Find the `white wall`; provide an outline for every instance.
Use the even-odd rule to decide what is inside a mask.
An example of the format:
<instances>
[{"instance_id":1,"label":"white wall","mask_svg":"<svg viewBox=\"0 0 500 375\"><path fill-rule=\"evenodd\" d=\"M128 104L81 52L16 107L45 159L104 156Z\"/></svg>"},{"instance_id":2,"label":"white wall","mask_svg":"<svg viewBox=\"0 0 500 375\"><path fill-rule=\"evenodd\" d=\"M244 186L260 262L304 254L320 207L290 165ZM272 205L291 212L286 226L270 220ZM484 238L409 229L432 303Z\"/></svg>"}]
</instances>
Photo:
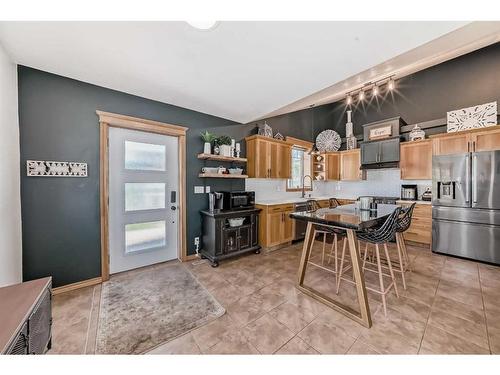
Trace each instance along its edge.
<instances>
[{"instance_id":1,"label":"white wall","mask_svg":"<svg viewBox=\"0 0 500 375\"><path fill-rule=\"evenodd\" d=\"M0 44L0 287L22 281L21 217L20 190L20 153L18 115L17 72L16 65L11 62Z\"/></svg>"}]
</instances>

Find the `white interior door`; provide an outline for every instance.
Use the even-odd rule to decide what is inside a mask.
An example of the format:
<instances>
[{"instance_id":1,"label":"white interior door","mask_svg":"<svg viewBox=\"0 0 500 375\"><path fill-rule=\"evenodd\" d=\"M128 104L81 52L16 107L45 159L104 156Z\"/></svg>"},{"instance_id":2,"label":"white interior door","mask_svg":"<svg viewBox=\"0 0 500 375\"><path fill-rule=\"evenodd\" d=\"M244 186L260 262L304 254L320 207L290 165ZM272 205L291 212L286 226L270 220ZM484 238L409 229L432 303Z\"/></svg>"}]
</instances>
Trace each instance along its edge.
<instances>
[{"instance_id":1,"label":"white interior door","mask_svg":"<svg viewBox=\"0 0 500 375\"><path fill-rule=\"evenodd\" d=\"M164 135L111 127L109 131L109 247L109 265L111 274L178 258L178 189L179 181L178 158L178 138Z\"/></svg>"}]
</instances>

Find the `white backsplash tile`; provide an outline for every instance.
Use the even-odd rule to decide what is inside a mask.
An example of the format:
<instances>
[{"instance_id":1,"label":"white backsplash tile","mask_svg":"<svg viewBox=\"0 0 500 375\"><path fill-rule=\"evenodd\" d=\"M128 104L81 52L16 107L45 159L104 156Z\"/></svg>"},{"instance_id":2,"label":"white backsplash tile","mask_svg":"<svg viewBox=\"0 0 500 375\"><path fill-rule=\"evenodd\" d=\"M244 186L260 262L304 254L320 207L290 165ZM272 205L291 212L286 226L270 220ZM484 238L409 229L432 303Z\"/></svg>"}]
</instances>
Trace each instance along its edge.
<instances>
[{"instance_id":1,"label":"white backsplash tile","mask_svg":"<svg viewBox=\"0 0 500 375\"><path fill-rule=\"evenodd\" d=\"M313 185L313 196L329 196L341 198L354 198L365 195L382 196L400 197L401 184L416 184L418 189L418 196L420 197L427 187L431 187L433 181L429 180L400 180L400 169L379 169L377 170L367 170L367 179L362 181L335 181L319 182L315 181ZM256 192L256 200L262 200L299 197L302 192L286 192L286 179L253 179L246 179L246 190Z\"/></svg>"}]
</instances>

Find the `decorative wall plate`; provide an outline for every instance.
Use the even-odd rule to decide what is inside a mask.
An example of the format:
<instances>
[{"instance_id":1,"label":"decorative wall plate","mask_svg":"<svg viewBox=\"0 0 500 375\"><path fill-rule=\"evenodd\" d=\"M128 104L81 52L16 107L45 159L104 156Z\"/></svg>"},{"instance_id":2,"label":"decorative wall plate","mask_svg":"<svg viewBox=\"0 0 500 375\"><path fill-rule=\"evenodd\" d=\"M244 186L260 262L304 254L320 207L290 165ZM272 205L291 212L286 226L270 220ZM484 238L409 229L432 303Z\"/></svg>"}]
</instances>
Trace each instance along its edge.
<instances>
[{"instance_id":1,"label":"decorative wall plate","mask_svg":"<svg viewBox=\"0 0 500 375\"><path fill-rule=\"evenodd\" d=\"M341 143L341 139L338 133L333 130L329 129L322 132L317 136L316 141L316 146L320 152L329 152L338 151L340 147Z\"/></svg>"},{"instance_id":2,"label":"decorative wall plate","mask_svg":"<svg viewBox=\"0 0 500 375\"><path fill-rule=\"evenodd\" d=\"M447 132L455 132L469 129L480 128L497 125L497 101L493 102L448 112L447 113Z\"/></svg>"}]
</instances>

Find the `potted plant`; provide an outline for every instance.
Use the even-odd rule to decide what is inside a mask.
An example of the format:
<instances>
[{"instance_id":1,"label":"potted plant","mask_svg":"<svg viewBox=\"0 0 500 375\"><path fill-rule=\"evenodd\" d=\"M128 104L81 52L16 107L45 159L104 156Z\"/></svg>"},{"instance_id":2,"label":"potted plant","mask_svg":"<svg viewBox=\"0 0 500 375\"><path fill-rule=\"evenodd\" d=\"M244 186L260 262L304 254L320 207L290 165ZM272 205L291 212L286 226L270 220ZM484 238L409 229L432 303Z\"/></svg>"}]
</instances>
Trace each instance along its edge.
<instances>
[{"instance_id":1,"label":"potted plant","mask_svg":"<svg viewBox=\"0 0 500 375\"><path fill-rule=\"evenodd\" d=\"M214 134L207 131L201 133L201 137L204 142L204 151L202 151L206 154L211 154L211 143L215 141L216 138Z\"/></svg>"},{"instance_id":2,"label":"potted plant","mask_svg":"<svg viewBox=\"0 0 500 375\"><path fill-rule=\"evenodd\" d=\"M214 144L219 147L220 151L221 156L232 156L231 153L231 147L232 141L230 137L226 135L223 135L218 137L214 140Z\"/></svg>"}]
</instances>

